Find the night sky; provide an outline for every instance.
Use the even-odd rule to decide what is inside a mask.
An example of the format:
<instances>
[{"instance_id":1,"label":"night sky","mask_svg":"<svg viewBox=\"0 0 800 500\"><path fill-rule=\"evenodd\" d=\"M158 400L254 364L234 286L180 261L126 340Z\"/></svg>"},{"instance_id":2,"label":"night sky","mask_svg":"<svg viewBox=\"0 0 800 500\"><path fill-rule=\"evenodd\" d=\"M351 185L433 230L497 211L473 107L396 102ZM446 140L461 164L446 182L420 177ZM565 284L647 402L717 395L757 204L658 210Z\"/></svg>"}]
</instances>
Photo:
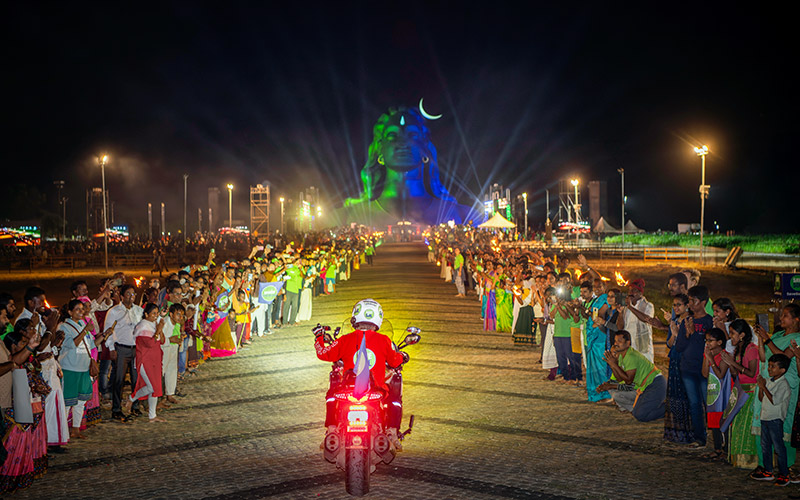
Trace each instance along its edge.
<instances>
[{"instance_id":1,"label":"night sky","mask_svg":"<svg viewBox=\"0 0 800 500\"><path fill-rule=\"evenodd\" d=\"M42 208L55 211L54 179L65 179L69 221L83 224L85 188L100 185L100 171L93 158L102 151L113 157L105 173L118 223L146 229L146 202L167 202L167 226L175 231L182 220L182 173L189 173L189 228L196 227L198 206L207 214L207 188L235 184L234 219L248 217L246 185L267 181L277 196L294 197L303 186L319 186L330 208L358 192L358 174L365 161L373 123L391 106L415 106L422 96L428 111L445 115L429 125L438 152L443 181L456 175L470 192L455 191L462 203L471 203L489 183L499 182L517 194L528 191L532 227L544 221L544 190L567 177L608 181L610 221L619 223L619 168L625 168L628 217L647 230L675 230L677 222L699 222L700 161L691 147L708 143L707 183L712 185L705 223L743 232L797 232L797 172L794 151L798 97L790 69L797 61L795 30L787 13L764 6L727 4L698 8L695 3L607 8L606 2L540 8L488 1L476 6L439 3L358 3L362 7L340 8L328 3L287 2L264 8L261 3L202 4L197 2L138 5L16 2L3 9L4 88L3 208L0 218L20 218L19 193L42 193Z\"/></svg>"}]
</instances>

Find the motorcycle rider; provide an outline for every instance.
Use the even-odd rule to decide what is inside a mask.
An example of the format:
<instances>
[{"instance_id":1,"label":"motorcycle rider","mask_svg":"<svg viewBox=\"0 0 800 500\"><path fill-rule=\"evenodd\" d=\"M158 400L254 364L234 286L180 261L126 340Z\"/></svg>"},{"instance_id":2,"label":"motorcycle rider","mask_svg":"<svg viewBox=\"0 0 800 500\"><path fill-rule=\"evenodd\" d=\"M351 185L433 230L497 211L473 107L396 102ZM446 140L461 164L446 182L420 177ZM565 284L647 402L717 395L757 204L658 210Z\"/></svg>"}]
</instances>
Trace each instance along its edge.
<instances>
[{"instance_id":1,"label":"motorcycle rider","mask_svg":"<svg viewBox=\"0 0 800 500\"><path fill-rule=\"evenodd\" d=\"M387 436L397 448L401 449L398 433L402 417L402 403L399 384L391 390L386 384L385 366L398 367L409 360L405 352L395 350L389 337L378 332L383 320L383 313L380 304L372 299L365 299L357 303L353 309L351 321L354 331L341 337L326 346L324 339L325 333L321 326L314 327L316 353L320 360L332 362L343 361L343 374L354 368L357 352L364 337L366 344L370 366L371 379L379 389L388 395L387 416ZM332 378L330 388L326 396L326 419L327 433L335 433L337 429L336 422L336 401L334 395L338 382Z\"/></svg>"}]
</instances>

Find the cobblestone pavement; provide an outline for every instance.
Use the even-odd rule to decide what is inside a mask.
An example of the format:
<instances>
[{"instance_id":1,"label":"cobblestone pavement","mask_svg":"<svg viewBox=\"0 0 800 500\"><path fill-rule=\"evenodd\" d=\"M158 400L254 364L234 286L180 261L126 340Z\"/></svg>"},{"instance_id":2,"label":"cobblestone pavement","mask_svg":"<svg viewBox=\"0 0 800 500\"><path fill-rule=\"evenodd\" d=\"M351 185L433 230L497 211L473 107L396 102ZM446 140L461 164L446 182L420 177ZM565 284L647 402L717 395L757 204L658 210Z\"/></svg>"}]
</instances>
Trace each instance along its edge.
<instances>
[{"instance_id":1,"label":"cobblestone pavement","mask_svg":"<svg viewBox=\"0 0 800 500\"><path fill-rule=\"evenodd\" d=\"M586 402L585 390L543 381L544 373L537 367L538 351L513 345L509 335L482 332L478 300L455 298L455 289L438 278L438 268L426 262L424 248L416 244L381 246L372 267L357 271L350 281L339 284L336 295L315 300L313 323L340 324L358 298L374 297L399 331L410 323L423 328L423 342L408 349L411 359L405 371L405 415L416 414L416 427L392 465L380 467L372 479L370 498L388 499L463 498L648 498L784 498L797 493L796 485L781 489L746 479L746 472L700 459L697 453L661 444L662 423L640 424L612 408ZM329 364L316 360L308 325L282 329L259 340L234 358L210 361L181 387L187 394L180 404L161 414L169 421L160 425L139 421L131 425L108 422L89 432L89 438L70 445L68 454L55 457L46 476L15 498L173 498L177 499L346 498L342 473L323 460L319 446L323 435L324 399Z\"/></svg>"}]
</instances>

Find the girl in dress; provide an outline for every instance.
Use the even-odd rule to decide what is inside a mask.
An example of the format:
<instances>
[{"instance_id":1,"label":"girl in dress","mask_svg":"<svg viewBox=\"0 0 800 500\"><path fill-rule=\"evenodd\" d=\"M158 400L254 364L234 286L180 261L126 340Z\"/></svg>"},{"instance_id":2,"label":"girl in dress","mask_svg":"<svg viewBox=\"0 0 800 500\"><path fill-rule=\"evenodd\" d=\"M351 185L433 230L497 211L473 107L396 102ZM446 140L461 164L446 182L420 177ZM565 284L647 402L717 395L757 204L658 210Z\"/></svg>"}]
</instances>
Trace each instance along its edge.
<instances>
[{"instance_id":1,"label":"girl in dress","mask_svg":"<svg viewBox=\"0 0 800 500\"><path fill-rule=\"evenodd\" d=\"M757 466L760 450L757 446L757 440L752 428L754 395L757 381L758 363L758 346L752 342L753 336L752 330L748 323L741 319L736 319L727 326L734 351L732 355L726 351L721 354L723 359L737 378L742 390L749 398L735 416L730 427L729 436L728 461L735 467L745 469L752 469Z\"/></svg>"}]
</instances>

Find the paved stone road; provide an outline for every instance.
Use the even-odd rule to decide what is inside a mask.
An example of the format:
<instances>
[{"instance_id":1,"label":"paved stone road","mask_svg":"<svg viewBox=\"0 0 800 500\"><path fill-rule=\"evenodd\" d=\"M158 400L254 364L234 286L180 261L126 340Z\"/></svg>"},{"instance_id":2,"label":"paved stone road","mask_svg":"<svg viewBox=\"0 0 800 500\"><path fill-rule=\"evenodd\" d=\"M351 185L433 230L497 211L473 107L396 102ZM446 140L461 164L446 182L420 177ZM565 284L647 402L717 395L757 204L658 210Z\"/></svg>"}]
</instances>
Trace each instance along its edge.
<instances>
[{"instance_id":1,"label":"paved stone road","mask_svg":"<svg viewBox=\"0 0 800 500\"><path fill-rule=\"evenodd\" d=\"M373 475L370 498L391 499L457 498L648 498L784 498L797 492L796 486L780 489L746 480L746 472L701 460L694 453L661 444L661 423L640 424L610 408L588 403L582 390L545 381L535 363L539 352L513 346L509 335L482 332L477 299L455 299L455 289L438 279L438 268L426 262L424 248L415 244L380 247L374 267L360 270L332 296L319 299L314 303L314 323L340 324L358 298L372 297L380 301L398 331L411 323L423 328L423 342L408 349L412 359L405 371L405 409L417 416L415 428L394 463ZM189 394L179 405L164 413L167 424L136 423L128 426L110 422L91 432L89 439L70 445L70 453L52 459L50 473L15 498L173 498L177 499L346 498L342 473L323 460L319 447L323 434L323 398L329 365L316 359L307 325L283 330L259 340L234 358L209 362L182 389Z\"/></svg>"}]
</instances>

